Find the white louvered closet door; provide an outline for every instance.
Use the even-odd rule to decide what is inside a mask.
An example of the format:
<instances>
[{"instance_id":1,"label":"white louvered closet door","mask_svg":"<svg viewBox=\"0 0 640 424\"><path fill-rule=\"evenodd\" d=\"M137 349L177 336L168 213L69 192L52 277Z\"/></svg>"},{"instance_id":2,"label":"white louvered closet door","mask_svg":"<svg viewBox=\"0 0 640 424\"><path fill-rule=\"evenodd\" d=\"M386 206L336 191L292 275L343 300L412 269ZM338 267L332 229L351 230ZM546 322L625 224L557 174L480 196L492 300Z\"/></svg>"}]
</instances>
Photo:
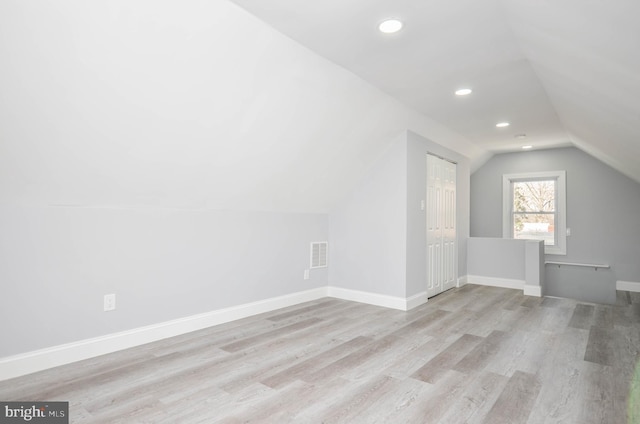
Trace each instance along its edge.
<instances>
[{"instance_id":1,"label":"white louvered closet door","mask_svg":"<svg viewBox=\"0 0 640 424\"><path fill-rule=\"evenodd\" d=\"M427 200L426 204L427 236L427 295L430 297L449 289L455 286L457 262L456 227L456 164L430 154L427 154Z\"/></svg>"}]
</instances>

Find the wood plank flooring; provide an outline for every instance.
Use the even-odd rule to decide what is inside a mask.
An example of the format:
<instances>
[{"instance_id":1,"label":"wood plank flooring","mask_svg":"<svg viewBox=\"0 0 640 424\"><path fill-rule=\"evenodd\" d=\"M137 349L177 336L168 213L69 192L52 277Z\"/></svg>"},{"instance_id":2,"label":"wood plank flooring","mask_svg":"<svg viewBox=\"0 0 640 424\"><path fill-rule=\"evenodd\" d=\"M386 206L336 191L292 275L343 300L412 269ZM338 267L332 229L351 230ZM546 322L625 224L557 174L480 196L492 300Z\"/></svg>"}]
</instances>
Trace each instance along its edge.
<instances>
[{"instance_id":1,"label":"wood plank flooring","mask_svg":"<svg viewBox=\"0 0 640 424\"><path fill-rule=\"evenodd\" d=\"M640 297L637 293L619 292L617 305L598 305L566 299L527 297L515 290L469 285L433 297L428 303L408 312L404 312L335 299L322 299L3 382L0 382L0 400L69 400L71 423L448 423L504 423L623 424L640 423Z\"/></svg>"}]
</instances>

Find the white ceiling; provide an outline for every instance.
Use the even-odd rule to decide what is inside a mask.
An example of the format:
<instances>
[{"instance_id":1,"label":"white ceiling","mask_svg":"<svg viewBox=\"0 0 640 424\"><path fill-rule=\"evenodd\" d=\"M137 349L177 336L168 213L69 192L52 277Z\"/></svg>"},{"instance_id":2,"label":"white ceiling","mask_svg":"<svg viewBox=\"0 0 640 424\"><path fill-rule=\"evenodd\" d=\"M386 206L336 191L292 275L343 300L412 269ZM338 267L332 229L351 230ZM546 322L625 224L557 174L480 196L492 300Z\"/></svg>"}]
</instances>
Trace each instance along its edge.
<instances>
[{"instance_id":1,"label":"white ceiling","mask_svg":"<svg viewBox=\"0 0 640 424\"><path fill-rule=\"evenodd\" d=\"M640 23L640 2L632 0L326 0L315 2L295 0L232 0L237 4L283 33L321 55L351 71L394 97L462 135L483 149L495 152L519 150L524 143L539 148L574 145L588 152L640 182ZM399 33L388 35L377 31L377 24L388 17L400 18L406 26ZM472 87L473 93L466 97L456 97L453 92L460 87ZM501 129L494 127L499 121L509 121L512 125ZM525 141L514 138L518 134L526 134Z\"/></svg>"}]
</instances>

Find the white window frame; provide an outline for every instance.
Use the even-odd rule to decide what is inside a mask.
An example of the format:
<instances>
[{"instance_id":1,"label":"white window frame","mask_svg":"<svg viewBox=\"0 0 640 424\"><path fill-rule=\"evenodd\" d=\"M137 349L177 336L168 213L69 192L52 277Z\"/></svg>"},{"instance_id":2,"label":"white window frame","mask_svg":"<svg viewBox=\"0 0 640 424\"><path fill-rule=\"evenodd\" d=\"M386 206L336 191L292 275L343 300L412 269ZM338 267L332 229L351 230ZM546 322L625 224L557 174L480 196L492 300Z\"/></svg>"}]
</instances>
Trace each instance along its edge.
<instances>
[{"instance_id":1,"label":"white window frame","mask_svg":"<svg viewBox=\"0 0 640 424\"><path fill-rule=\"evenodd\" d=\"M503 238L513 238L513 194L512 183L517 182L525 181L548 180L552 179L556 181L556 202L555 231L557 235L557 244L553 246L545 245L545 254L552 255L566 255L566 188L566 171L549 171L545 172L539 172L515 174L503 174Z\"/></svg>"}]
</instances>

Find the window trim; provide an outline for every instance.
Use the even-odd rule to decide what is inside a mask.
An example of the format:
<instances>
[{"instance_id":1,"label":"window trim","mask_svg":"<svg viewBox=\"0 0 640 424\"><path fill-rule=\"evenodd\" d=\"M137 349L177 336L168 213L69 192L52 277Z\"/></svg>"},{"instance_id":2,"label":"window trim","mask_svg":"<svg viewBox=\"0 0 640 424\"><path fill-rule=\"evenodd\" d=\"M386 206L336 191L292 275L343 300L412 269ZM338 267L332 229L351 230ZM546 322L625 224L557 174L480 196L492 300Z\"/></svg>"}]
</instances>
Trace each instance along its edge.
<instances>
[{"instance_id":1,"label":"window trim","mask_svg":"<svg viewBox=\"0 0 640 424\"><path fill-rule=\"evenodd\" d=\"M557 233L557 245L553 246L549 246L545 245L545 254L552 255L566 255L566 175L566 171L546 171L542 172L535 172L515 174L503 174L503 238L513 238L513 197L512 182L556 179L556 217L555 230Z\"/></svg>"}]
</instances>

